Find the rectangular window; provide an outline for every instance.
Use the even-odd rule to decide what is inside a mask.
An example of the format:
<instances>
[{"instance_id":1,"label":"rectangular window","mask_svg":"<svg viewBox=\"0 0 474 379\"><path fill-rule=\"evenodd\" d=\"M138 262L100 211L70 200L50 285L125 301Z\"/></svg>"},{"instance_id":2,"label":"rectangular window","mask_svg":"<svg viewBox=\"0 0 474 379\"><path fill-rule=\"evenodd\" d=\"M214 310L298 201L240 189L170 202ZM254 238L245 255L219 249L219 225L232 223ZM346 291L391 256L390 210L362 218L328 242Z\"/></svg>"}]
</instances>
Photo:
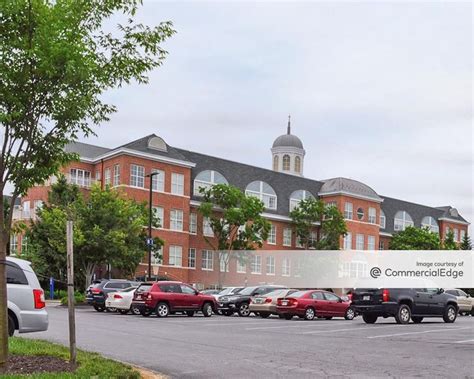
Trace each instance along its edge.
<instances>
[{"instance_id":1,"label":"rectangular window","mask_svg":"<svg viewBox=\"0 0 474 379\"><path fill-rule=\"evenodd\" d=\"M352 233L348 231L344 238L344 250L351 250L352 248Z\"/></svg>"},{"instance_id":2,"label":"rectangular window","mask_svg":"<svg viewBox=\"0 0 474 379\"><path fill-rule=\"evenodd\" d=\"M21 253L23 254L27 254L28 252L28 237L25 235L23 235L21 242Z\"/></svg>"},{"instance_id":3,"label":"rectangular window","mask_svg":"<svg viewBox=\"0 0 474 379\"><path fill-rule=\"evenodd\" d=\"M225 252L220 252L219 254L220 272L229 272L229 254Z\"/></svg>"},{"instance_id":4,"label":"rectangular window","mask_svg":"<svg viewBox=\"0 0 474 379\"><path fill-rule=\"evenodd\" d=\"M104 179L105 185L110 185L111 183L111 172L110 168L106 168L105 170Z\"/></svg>"},{"instance_id":5,"label":"rectangular window","mask_svg":"<svg viewBox=\"0 0 474 379\"><path fill-rule=\"evenodd\" d=\"M170 215L170 230L181 231L183 230L183 211L181 210L171 210Z\"/></svg>"},{"instance_id":6,"label":"rectangular window","mask_svg":"<svg viewBox=\"0 0 474 379\"><path fill-rule=\"evenodd\" d=\"M214 237L214 235L213 230L211 226L210 219L206 217L204 217L203 220L203 235L209 237Z\"/></svg>"},{"instance_id":7,"label":"rectangular window","mask_svg":"<svg viewBox=\"0 0 474 379\"><path fill-rule=\"evenodd\" d=\"M290 259L288 258L284 258L282 262L282 276L290 276Z\"/></svg>"},{"instance_id":8,"label":"rectangular window","mask_svg":"<svg viewBox=\"0 0 474 379\"><path fill-rule=\"evenodd\" d=\"M330 201L326 203L325 204L326 209L328 209L332 207L337 207L337 202L335 201Z\"/></svg>"},{"instance_id":9,"label":"rectangular window","mask_svg":"<svg viewBox=\"0 0 474 379\"><path fill-rule=\"evenodd\" d=\"M307 245L311 248L314 248L315 244L317 241L317 236L316 232L312 231L310 234L308 241L310 243Z\"/></svg>"},{"instance_id":10,"label":"rectangular window","mask_svg":"<svg viewBox=\"0 0 474 379\"><path fill-rule=\"evenodd\" d=\"M349 202L347 202L345 203L344 212L344 218L347 219L352 220L353 218L353 204Z\"/></svg>"},{"instance_id":11,"label":"rectangular window","mask_svg":"<svg viewBox=\"0 0 474 379\"><path fill-rule=\"evenodd\" d=\"M69 182L72 184L75 184L79 186L86 187L90 187L91 185L91 172L80 169L71 169L70 172L70 178Z\"/></svg>"},{"instance_id":12,"label":"rectangular window","mask_svg":"<svg viewBox=\"0 0 474 379\"><path fill-rule=\"evenodd\" d=\"M450 231L450 229L451 228L447 227L445 229L445 238L446 238Z\"/></svg>"},{"instance_id":13,"label":"rectangular window","mask_svg":"<svg viewBox=\"0 0 474 379\"><path fill-rule=\"evenodd\" d=\"M465 230L460 230L460 241L462 242L465 236L466 232Z\"/></svg>"},{"instance_id":14,"label":"rectangular window","mask_svg":"<svg viewBox=\"0 0 474 379\"><path fill-rule=\"evenodd\" d=\"M372 207L369 207L368 214L368 222L372 224L376 224L376 209Z\"/></svg>"},{"instance_id":15,"label":"rectangular window","mask_svg":"<svg viewBox=\"0 0 474 379\"><path fill-rule=\"evenodd\" d=\"M196 234L197 232L197 214L195 213L190 213L189 228L189 232L192 234Z\"/></svg>"},{"instance_id":16,"label":"rectangular window","mask_svg":"<svg viewBox=\"0 0 474 379\"><path fill-rule=\"evenodd\" d=\"M11 234L10 239L10 254L12 255L16 255L18 251L18 238L16 234Z\"/></svg>"},{"instance_id":17,"label":"rectangular window","mask_svg":"<svg viewBox=\"0 0 474 379\"><path fill-rule=\"evenodd\" d=\"M24 201L22 205L22 218L30 219L30 213L31 212L30 207L30 201Z\"/></svg>"},{"instance_id":18,"label":"rectangular window","mask_svg":"<svg viewBox=\"0 0 474 379\"><path fill-rule=\"evenodd\" d=\"M213 251L207 250L202 250L202 265L201 263L202 270L212 271L213 269Z\"/></svg>"},{"instance_id":19,"label":"rectangular window","mask_svg":"<svg viewBox=\"0 0 474 379\"><path fill-rule=\"evenodd\" d=\"M251 260L251 273L254 274L261 274L261 256L259 255L254 255Z\"/></svg>"},{"instance_id":20,"label":"rectangular window","mask_svg":"<svg viewBox=\"0 0 474 379\"><path fill-rule=\"evenodd\" d=\"M386 219L385 215L381 213L380 216L380 227L381 229L385 229L386 225Z\"/></svg>"},{"instance_id":21,"label":"rectangular window","mask_svg":"<svg viewBox=\"0 0 474 379\"><path fill-rule=\"evenodd\" d=\"M454 241L459 242L459 230L455 228L454 231Z\"/></svg>"},{"instance_id":22,"label":"rectangular window","mask_svg":"<svg viewBox=\"0 0 474 379\"><path fill-rule=\"evenodd\" d=\"M134 187L144 188L144 183L145 171L143 166L132 164L130 167L130 185Z\"/></svg>"},{"instance_id":23,"label":"rectangular window","mask_svg":"<svg viewBox=\"0 0 474 379\"><path fill-rule=\"evenodd\" d=\"M152 208L155 216L158 220L157 219L159 227L160 228L164 228L164 210L162 207L154 206Z\"/></svg>"},{"instance_id":24,"label":"rectangular window","mask_svg":"<svg viewBox=\"0 0 474 379\"><path fill-rule=\"evenodd\" d=\"M163 170L153 169L152 168L152 173L158 173L157 175L153 175L152 180L152 189L153 191L164 192L165 178L165 173Z\"/></svg>"},{"instance_id":25,"label":"rectangular window","mask_svg":"<svg viewBox=\"0 0 474 379\"><path fill-rule=\"evenodd\" d=\"M247 269L247 265L245 260L242 257L241 259L237 258L237 273L246 273Z\"/></svg>"},{"instance_id":26,"label":"rectangular window","mask_svg":"<svg viewBox=\"0 0 474 379\"><path fill-rule=\"evenodd\" d=\"M189 248L188 253L188 267L191 268L196 268L196 249L194 248Z\"/></svg>"},{"instance_id":27,"label":"rectangular window","mask_svg":"<svg viewBox=\"0 0 474 379\"><path fill-rule=\"evenodd\" d=\"M269 257L266 257L266 274L269 275L275 275L275 257L271 256L267 256Z\"/></svg>"},{"instance_id":28,"label":"rectangular window","mask_svg":"<svg viewBox=\"0 0 474 379\"><path fill-rule=\"evenodd\" d=\"M96 170L95 179L97 182L101 180L101 175L99 170Z\"/></svg>"},{"instance_id":29,"label":"rectangular window","mask_svg":"<svg viewBox=\"0 0 474 379\"><path fill-rule=\"evenodd\" d=\"M283 245L286 246L290 246L291 248L292 242L292 229L290 228L284 228L283 233Z\"/></svg>"},{"instance_id":30,"label":"rectangular window","mask_svg":"<svg viewBox=\"0 0 474 379\"><path fill-rule=\"evenodd\" d=\"M121 184L120 179L120 166L119 164L115 164L114 167L113 185L114 186L118 186Z\"/></svg>"},{"instance_id":31,"label":"rectangular window","mask_svg":"<svg viewBox=\"0 0 474 379\"><path fill-rule=\"evenodd\" d=\"M276 226L272 224L268 235L267 243L275 245L276 243Z\"/></svg>"},{"instance_id":32,"label":"rectangular window","mask_svg":"<svg viewBox=\"0 0 474 379\"><path fill-rule=\"evenodd\" d=\"M181 267L182 265L182 247L180 246L170 246L169 251L169 265L172 266L177 266Z\"/></svg>"},{"instance_id":33,"label":"rectangular window","mask_svg":"<svg viewBox=\"0 0 474 379\"><path fill-rule=\"evenodd\" d=\"M362 234L357 234L356 237L356 250L364 250L364 235Z\"/></svg>"},{"instance_id":34,"label":"rectangular window","mask_svg":"<svg viewBox=\"0 0 474 379\"><path fill-rule=\"evenodd\" d=\"M379 240L379 250L383 250L385 249L385 245L383 240Z\"/></svg>"},{"instance_id":35,"label":"rectangular window","mask_svg":"<svg viewBox=\"0 0 474 379\"><path fill-rule=\"evenodd\" d=\"M172 173L171 193L173 194L180 195L184 195L184 175L176 173Z\"/></svg>"},{"instance_id":36,"label":"rectangular window","mask_svg":"<svg viewBox=\"0 0 474 379\"><path fill-rule=\"evenodd\" d=\"M370 234L367 238L367 249L370 250L375 250L375 236L370 236Z\"/></svg>"}]
</instances>

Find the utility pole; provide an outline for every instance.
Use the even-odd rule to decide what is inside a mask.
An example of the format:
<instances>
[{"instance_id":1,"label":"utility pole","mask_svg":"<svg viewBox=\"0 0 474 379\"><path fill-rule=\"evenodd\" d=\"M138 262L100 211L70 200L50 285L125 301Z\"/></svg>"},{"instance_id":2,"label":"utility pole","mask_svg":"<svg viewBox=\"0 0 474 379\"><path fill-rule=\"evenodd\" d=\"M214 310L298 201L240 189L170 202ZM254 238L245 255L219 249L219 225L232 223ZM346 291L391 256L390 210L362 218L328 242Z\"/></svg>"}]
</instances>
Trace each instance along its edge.
<instances>
[{"instance_id":1,"label":"utility pole","mask_svg":"<svg viewBox=\"0 0 474 379\"><path fill-rule=\"evenodd\" d=\"M68 219L66 227L67 249L67 283L68 305L69 332L70 356L70 363L75 364L76 362L76 343L75 320L75 309L74 305L75 301L74 296L74 275L73 252L73 221L69 220Z\"/></svg>"},{"instance_id":2,"label":"utility pole","mask_svg":"<svg viewBox=\"0 0 474 379\"><path fill-rule=\"evenodd\" d=\"M153 245L152 232L152 211L153 213L152 202L153 186L152 184L153 180L153 176L158 175L159 175L159 172L152 172L149 174L145 176L150 178L149 189L149 212L148 235L147 241L148 255L148 280L151 281L152 279L152 273L151 258Z\"/></svg>"}]
</instances>

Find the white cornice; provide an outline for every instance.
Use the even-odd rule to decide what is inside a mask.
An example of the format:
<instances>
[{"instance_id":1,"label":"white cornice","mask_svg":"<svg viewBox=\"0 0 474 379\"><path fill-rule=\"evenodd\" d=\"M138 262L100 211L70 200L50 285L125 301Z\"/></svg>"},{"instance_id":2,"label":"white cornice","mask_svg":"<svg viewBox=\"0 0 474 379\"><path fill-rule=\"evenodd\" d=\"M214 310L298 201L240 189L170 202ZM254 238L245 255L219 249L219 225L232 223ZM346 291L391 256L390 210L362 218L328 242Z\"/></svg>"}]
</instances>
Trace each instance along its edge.
<instances>
[{"instance_id":1,"label":"white cornice","mask_svg":"<svg viewBox=\"0 0 474 379\"><path fill-rule=\"evenodd\" d=\"M465 222L460 220L455 220L450 218L444 217L440 217L442 218L438 218L438 221L444 221L448 222L455 223L463 225L470 225L470 223L469 222Z\"/></svg>"},{"instance_id":2,"label":"white cornice","mask_svg":"<svg viewBox=\"0 0 474 379\"><path fill-rule=\"evenodd\" d=\"M379 199L368 196L360 195L345 191L334 191L330 192L325 192L323 193L319 192L318 195L319 197L338 195L342 195L355 198L372 201L372 202L381 203L383 202L383 199Z\"/></svg>"},{"instance_id":3,"label":"white cornice","mask_svg":"<svg viewBox=\"0 0 474 379\"><path fill-rule=\"evenodd\" d=\"M379 232L379 235L383 236L392 237L392 234L387 232Z\"/></svg>"}]
</instances>

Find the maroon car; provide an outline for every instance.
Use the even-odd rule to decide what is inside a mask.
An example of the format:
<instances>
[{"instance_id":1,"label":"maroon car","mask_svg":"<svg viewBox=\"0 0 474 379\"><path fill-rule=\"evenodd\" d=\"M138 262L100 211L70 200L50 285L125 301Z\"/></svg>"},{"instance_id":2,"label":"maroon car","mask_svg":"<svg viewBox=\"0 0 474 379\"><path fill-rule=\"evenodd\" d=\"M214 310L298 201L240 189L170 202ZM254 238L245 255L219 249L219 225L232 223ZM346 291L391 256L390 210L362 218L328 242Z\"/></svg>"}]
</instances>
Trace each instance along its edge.
<instances>
[{"instance_id":1,"label":"maroon car","mask_svg":"<svg viewBox=\"0 0 474 379\"><path fill-rule=\"evenodd\" d=\"M355 312L351 307L351 303L339 297L333 293L321 290L307 290L293 293L289 296L277 299L277 314L289 321L294 316L298 316L307 320L312 320L316 317L330 319L334 317L343 317L350 321L355 317Z\"/></svg>"},{"instance_id":2,"label":"maroon car","mask_svg":"<svg viewBox=\"0 0 474 379\"><path fill-rule=\"evenodd\" d=\"M202 294L189 285L181 282L171 281L160 281L151 283L144 283L139 286L135 292L131 307L139 309L141 314L146 317L155 312L158 317L166 317L171 313L183 313L191 317L198 311L202 312L205 317L210 317L216 310L216 304L213 296Z\"/></svg>"}]
</instances>

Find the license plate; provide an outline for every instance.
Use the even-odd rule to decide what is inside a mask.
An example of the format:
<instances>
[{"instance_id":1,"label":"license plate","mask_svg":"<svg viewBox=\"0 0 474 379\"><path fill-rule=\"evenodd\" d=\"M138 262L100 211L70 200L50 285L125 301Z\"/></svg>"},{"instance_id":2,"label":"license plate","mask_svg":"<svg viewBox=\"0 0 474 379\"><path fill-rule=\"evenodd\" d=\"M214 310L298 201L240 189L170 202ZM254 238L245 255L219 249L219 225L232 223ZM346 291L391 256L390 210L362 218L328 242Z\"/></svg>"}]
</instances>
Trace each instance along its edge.
<instances>
[{"instance_id":1,"label":"license plate","mask_svg":"<svg viewBox=\"0 0 474 379\"><path fill-rule=\"evenodd\" d=\"M282 301L282 303L281 301L282 305L286 306L287 304L288 306L288 301Z\"/></svg>"},{"instance_id":2,"label":"license plate","mask_svg":"<svg viewBox=\"0 0 474 379\"><path fill-rule=\"evenodd\" d=\"M263 302L263 299L255 299L255 303L260 304Z\"/></svg>"},{"instance_id":3,"label":"license plate","mask_svg":"<svg viewBox=\"0 0 474 379\"><path fill-rule=\"evenodd\" d=\"M364 301L369 301L370 300L370 296L368 295L364 295L363 298Z\"/></svg>"}]
</instances>

